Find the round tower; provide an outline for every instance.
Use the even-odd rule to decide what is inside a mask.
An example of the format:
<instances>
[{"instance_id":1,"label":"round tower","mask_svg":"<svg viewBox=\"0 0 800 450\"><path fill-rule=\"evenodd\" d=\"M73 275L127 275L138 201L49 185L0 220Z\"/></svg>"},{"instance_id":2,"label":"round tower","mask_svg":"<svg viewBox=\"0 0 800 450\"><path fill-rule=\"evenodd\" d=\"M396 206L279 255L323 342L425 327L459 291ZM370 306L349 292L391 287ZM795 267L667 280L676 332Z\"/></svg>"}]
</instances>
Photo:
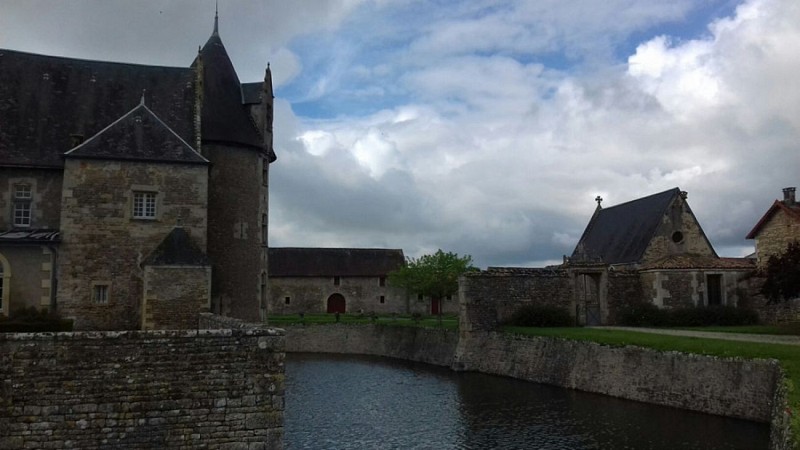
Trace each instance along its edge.
<instances>
[{"instance_id":1,"label":"round tower","mask_svg":"<svg viewBox=\"0 0 800 450\"><path fill-rule=\"evenodd\" d=\"M268 172L270 163L276 159L272 147L272 89L269 68L263 83L241 84L219 35L218 16L215 16L213 33L201 49L193 65L198 75L197 115L200 119L196 125L203 154L210 162L208 197L208 254L212 264L212 308L214 312L250 321L259 321L265 319L268 283L267 274Z\"/></svg>"}]
</instances>

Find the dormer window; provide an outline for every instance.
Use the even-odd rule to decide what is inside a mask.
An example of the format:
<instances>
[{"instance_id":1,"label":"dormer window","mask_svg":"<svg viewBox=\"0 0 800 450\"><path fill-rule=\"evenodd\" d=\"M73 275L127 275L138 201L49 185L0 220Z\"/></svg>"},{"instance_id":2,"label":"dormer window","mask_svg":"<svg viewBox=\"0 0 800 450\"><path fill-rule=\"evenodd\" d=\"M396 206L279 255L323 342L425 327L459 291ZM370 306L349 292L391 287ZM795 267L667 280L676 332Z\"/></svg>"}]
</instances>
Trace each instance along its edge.
<instances>
[{"instance_id":1,"label":"dormer window","mask_svg":"<svg viewBox=\"0 0 800 450\"><path fill-rule=\"evenodd\" d=\"M26 184L18 184L14 186L13 223L15 227L31 227L32 197L32 190L30 185Z\"/></svg>"}]
</instances>

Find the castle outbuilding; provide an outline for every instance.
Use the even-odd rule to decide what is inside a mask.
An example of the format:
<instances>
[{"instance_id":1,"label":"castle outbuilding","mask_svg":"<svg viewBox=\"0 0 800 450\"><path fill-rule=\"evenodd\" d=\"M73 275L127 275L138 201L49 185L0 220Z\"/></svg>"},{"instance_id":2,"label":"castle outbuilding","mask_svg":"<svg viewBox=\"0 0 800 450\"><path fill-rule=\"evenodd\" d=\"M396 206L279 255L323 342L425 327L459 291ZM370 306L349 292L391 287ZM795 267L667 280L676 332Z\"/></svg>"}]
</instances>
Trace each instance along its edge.
<instances>
[{"instance_id":1,"label":"castle outbuilding","mask_svg":"<svg viewBox=\"0 0 800 450\"><path fill-rule=\"evenodd\" d=\"M796 199L796 187L788 187L783 189L783 200L775 200L755 226L745 238L755 240L756 257L759 268L765 268L770 257L779 255L785 251L790 243L800 240L800 204Z\"/></svg>"},{"instance_id":2,"label":"castle outbuilding","mask_svg":"<svg viewBox=\"0 0 800 450\"><path fill-rule=\"evenodd\" d=\"M267 251L269 166L276 158L272 145L273 97L271 73L267 66L263 82L241 84L223 44L215 16L213 32L189 67L167 67L54 57L0 49L0 309L0 314L9 315L28 307L56 310L74 321L76 329L194 328L200 311L209 310L252 322L265 318L268 294Z\"/></svg>"}]
</instances>

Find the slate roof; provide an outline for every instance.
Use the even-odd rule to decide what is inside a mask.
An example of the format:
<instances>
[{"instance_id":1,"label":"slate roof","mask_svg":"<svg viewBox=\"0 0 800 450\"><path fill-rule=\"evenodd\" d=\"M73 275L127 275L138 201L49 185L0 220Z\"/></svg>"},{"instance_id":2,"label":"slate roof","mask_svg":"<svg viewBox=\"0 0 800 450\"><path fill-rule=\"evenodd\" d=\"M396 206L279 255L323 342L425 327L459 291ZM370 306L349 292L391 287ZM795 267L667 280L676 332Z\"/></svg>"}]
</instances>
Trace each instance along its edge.
<instances>
[{"instance_id":1,"label":"slate roof","mask_svg":"<svg viewBox=\"0 0 800 450\"><path fill-rule=\"evenodd\" d=\"M782 201L776 199L769 209L754 227L746 236L747 239L755 239L755 238L762 228L771 218L775 214L779 211L783 211L790 219L800 222L800 204L787 205Z\"/></svg>"},{"instance_id":2,"label":"slate roof","mask_svg":"<svg viewBox=\"0 0 800 450\"><path fill-rule=\"evenodd\" d=\"M165 238L153 252L145 259L142 265L161 266L183 265L192 266L205 266L209 265L209 261L206 255L197 245L186 230L181 227L175 227Z\"/></svg>"},{"instance_id":3,"label":"slate roof","mask_svg":"<svg viewBox=\"0 0 800 450\"><path fill-rule=\"evenodd\" d=\"M718 258L714 257L688 254L670 255L645 265L640 270L699 269L728 270L751 270L756 268L755 260L748 258Z\"/></svg>"},{"instance_id":4,"label":"slate roof","mask_svg":"<svg viewBox=\"0 0 800 450\"><path fill-rule=\"evenodd\" d=\"M123 115L139 102L143 90L146 90L149 108L170 128L186 142L194 142L194 93L195 73L193 69L93 61L42 55L0 49L0 166L63 167L63 153L73 147L71 134L87 138L94 135Z\"/></svg>"},{"instance_id":5,"label":"slate roof","mask_svg":"<svg viewBox=\"0 0 800 450\"><path fill-rule=\"evenodd\" d=\"M242 103L247 104L257 104L261 103L263 92L263 82L253 82L251 83L243 83L241 86Z\"/></svg>"},{"instance_id":6,"label":"slate roof","mask_svg":"<svg viewBox=\"0 0 800 450\"><path fill-rule=\"evenodd\" d=\"M44 242L51 242L55 243L60 242L60 234L59 230L51 229L23 229L17 228L4 232L0 232L0 242L4 244L19 244L34 243L41 244Z\"/></svg>"},{"instance_id":7,"label":"slate roof","mask_svg":"<svg viewBox=\"0 0 800 450\"><path fill-rule=\"evenodd\" d=\"M606 264L634 263L640 260L658 228L667 209L675 197L681 194L677 187L672 189L611 207L599 209L592 218L572 255L574 260L600 260Z\"/></svg>"},{"instance_id":8,"label":"slate roof","mask_svg":"<svg viewBox=\"0 0 800 450\"><path fill-rule=\"evenodd\" d=\"M203 79L202 134L203 141L213 141L231 143L258 148L264 148L263 139L243 101L243 95L242 88L237 75L217 30L217 20L215 19L214 31L200 51L199 57L202 61ZM198 60L191 65L196 68Z\"/></svg>"},{"instance_id":9,"label":"slate roof","mask_svg":"<svg viewBox=\"0 0 800 450\"><path fill-rule=\"evenodd\" d=\"M330 276L373 277L385 276L390 272L397 269L403 265L405 260L402 250L398 249L327 248L270 248L268 256L269 277L326 277Z\"/></svg>"},{"instance_id":10,"label":"slate roof","mask_svg":"<svg viewBox=\"0 0 800 450\"><path fill-rule=\"evenodd\" d=\"M143 97L141 103L126 114L84 142L65 154L66 157L74 157L123 160L129 160L207 164L208 161L162 121L146 106Z\"/></svg>"}]
</instances>

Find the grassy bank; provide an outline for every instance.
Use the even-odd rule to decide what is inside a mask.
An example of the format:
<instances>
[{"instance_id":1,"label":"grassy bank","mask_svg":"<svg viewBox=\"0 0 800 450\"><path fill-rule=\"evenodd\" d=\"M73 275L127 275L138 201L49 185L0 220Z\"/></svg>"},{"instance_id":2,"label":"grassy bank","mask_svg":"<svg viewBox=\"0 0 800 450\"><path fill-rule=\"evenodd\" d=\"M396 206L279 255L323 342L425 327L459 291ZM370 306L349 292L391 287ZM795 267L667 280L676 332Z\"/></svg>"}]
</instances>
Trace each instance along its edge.
<instances>
[{"instance_id":1,"label":"grassy bank","mask_svg":"<svg viewBox=\"0 0 800 450\"><path fill-rule=\"evenodd\" d=\"M454 315L444 315L440 324L437 316L427 316L413 317L409 315L377 316L373 316L362 314L339 314L338 323L348 324L376 324L392 326L415 326L431 328L458 329L458 318ZM330 324L337 323L337 319L335 314L306 314L302 317L298 314L290 315L275 315L269 317L269 324L277 327L289 325L301 325Z\"/></svg>"},{"instance_id":2,"label":"grassy bank","mask_svg":"<svg viewBox=\"0 0 800 450\"><path fill-rule=\"evenodd\" d=\"M586 328L549 328L505 327L504 331L518 334L534 336L544 336L594 342L615 346L631 345L665 351L674 351L723 357L736 357L752 359L777 359L781 364L786 374L789 390L788 396L792 413L792 427L795 440L795 448L799 448L800 434L800 347L787 345L745 342L652 334L629 331ZM701 331L719 331L704 327ZM728 329L740 327L724 327Z\"/></svg>"}]
</instances>

